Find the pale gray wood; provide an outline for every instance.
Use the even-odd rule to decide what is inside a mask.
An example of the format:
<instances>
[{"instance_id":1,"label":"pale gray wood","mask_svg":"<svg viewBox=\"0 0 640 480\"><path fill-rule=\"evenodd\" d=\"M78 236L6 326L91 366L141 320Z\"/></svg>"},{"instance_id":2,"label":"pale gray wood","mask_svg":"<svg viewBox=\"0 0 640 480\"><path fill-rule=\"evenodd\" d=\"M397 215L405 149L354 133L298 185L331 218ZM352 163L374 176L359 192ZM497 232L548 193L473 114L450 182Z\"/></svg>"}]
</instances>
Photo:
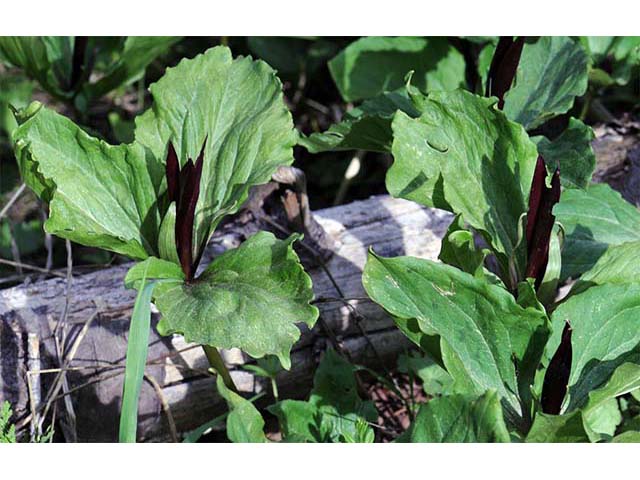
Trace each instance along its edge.
<instances>
[{"instance_id":1,"label":"pale gray wood","mask_svg":"<svg viewBox=\"0 0 640 480\"><path fill-rule=\"evenodd\" d=\"M112 441L116 439L127 331L135 293L124 288L123 279L129 265L125 265L73 277L67 319L68 333L72 338L90 317L97 313L70 366L76 370L68 372L69 385L72 390L89 381L97 382L71 393L77 417L77 433L79 441ZM347 298L366 297L361 282L361 274L369 246L384 256L409 255L437 259L441 239L452 218L449 213L423 208L412 202L378 195L367 200L314 212L315 218L336 243L335 255L325 264ZM29 411L26 377L27 365L26 338L29 333L37 333L41 343L41 366L43 370L57 367L52 333L64 309L66 280L58 278L0 291L0 400L7 399L13 404L18 420L26 421ZM160 385L164 399L169 406L179 433L183 433L209 420L225 409L216 392L214 379L207 372L207 362L200 348L191 348L178 336L162 338L154 330L151 335L147 373ZM364 337L348 307L340 303L320 303L319 307L325 323L354 361L373 367L380 367L381 362L392 364L397 354L410 345L381 309L369 301L357 300L351 302L362 316L360 327L367 333ZM291 370L280 374L278 383L283 396L304 397L308 392L319 357L329 343L319 323L313 330L303 328L300 340L293 348ZM149 441L167 440L169 435L168 423L156 391L149 382L144 383L140 403L139 439ZM224 352L227 362L233 366L232 376L242 392L257 393L269 388L267 382L238 367L247 359L239 352ZM325 272L318 266L309 269L317 299L339 296ZM208 258L239 244L244 234L228 229L210 241ZM41 373L43 401L55 373Z\"/></svg>"}]
</instances>

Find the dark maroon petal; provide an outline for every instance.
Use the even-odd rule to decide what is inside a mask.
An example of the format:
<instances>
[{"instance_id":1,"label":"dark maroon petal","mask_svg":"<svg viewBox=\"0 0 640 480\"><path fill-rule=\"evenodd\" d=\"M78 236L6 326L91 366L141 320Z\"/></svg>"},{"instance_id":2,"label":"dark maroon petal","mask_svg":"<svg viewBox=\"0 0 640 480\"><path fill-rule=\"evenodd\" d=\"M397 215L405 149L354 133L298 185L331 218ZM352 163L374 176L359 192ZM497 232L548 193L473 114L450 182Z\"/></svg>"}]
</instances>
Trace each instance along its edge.
<instances>
[{"instance_id":1,"label":"dark maroon petal","mask_svg":"<svg viewBox=\"0 0 640 480\"><path fill-rule=\"evenodd\" d=\"M560 178L559 171L557 168L553 175L550 189L543 184L542 194L536 216L534 229L532 233L531 241L528 245L528 262L526 272L526 278L535 278L535 285L537 289L541 285L546 269L548 261L550 239L553 228L555 217L552 213L554 206L558 203L560 196Z\"/></svg>"},{"instance_id":2,"label":"dark maroon petal","mask_svg":"<svg viewBox=\"0 0 640 480\"><path fill-rule=\"evenodd\" d=\"M511 35L506 37L501 37L496 48L491 64L487 81L486 92L486 96L496 96L499 100L498 106L501 110L504 106L504 96L511 87L513 82L520 59L524 43L524 37L517 37L515 41Z\"/></svg>"},{"instance_id":3,"label":"dark maroon petal","mask_svg":"<svg viewBox=\"0 0 640 480\"><path fill-rule=\"evenodd\" d=\"M190 158L180 173L181 194L176 219L176 246L182 269L187 280L192 280L198 263L193 261L193 236L195 212L199 196L204 157L204 152L206 140L197 159L195 165ZM199 252L196 257L199 259L201 255Z\"/></svg>"},{"instance_id":4,"label":"dark maroon petal","mask_svg":"<svg viewBox=\"0 0 640 480\"><path fill-rule=\"evenodd\" d=\"M178 157L171 141L169 144L165 171L166 169L167 189L168 199L169 203L174 202L178 203L179 197L179 187L180 167Z\"/></svg>"},{"instance_id":5,"label":"dark maroon petal","mask_svg":"<svg viewBox=\"0 0 640 480\"><path fill-rule=\"evenodd\" d=\"M558 415L562 406L562 402L566 394L571 370L572 356L572 350L571 337L572 331L570 325L566 323L563 330L561 342L556 352L550 362L545 375L541 397L542 412L549 414Z\"/></svg>"},{"instance_id":6,"label":"dark maroon petal","mask_svg":"<svg viewBox=\"0 0 640 480\"><path fill-rule=\"evenodd\" d=\"M528 245L531 245L532 237L535 226L539 206L543 191L545 187L545 181L547 173L545 163L542 157L538 156L530 191L529 202L529 207L527 217L526 236Z\"/></svg>"},{"instance_id":7,"label":"dark maroon petal","mask_svg":"<svg viewBox=\"0 0 640 480\"><path fill-rule=\"evenodd\" d=\"M74 48L73 52L71 73L69 83L69 90L74 89L77 85L81 78L84 70L84 66L85 58L89 37L85 36L76 36L74 42Z\"/></svg>"}]
</instances>

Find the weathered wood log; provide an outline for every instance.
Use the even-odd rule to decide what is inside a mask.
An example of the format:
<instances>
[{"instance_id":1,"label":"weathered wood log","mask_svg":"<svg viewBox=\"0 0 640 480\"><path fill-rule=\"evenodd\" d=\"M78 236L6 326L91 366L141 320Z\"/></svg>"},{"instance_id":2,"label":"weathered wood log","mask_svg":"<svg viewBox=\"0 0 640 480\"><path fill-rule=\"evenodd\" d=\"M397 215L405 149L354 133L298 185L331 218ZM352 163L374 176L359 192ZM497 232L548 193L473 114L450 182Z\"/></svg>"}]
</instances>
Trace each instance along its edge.
<instances>
[{"instance_id":1,"label":"weathered wood log","mask_svg":"<svg viewBox=\"0 0 640 480\"><path fill-rule=\"evenodd\" d=\"M68 346L73 344L83 326L90 322L67 369L68 390L75 415L75 433L79 441L112 441L116 440L129 319L136 292L124 289L123 280L128 264L74 277L67 297L65 279L58 278L0 291L0 400L11 401L19 425L28 432L31 409L29 398L28 366L27 337L36 333L40 340L40 366L45 371L39 374L43 404L60 367L52 333L63 317L68 331ZM322 267L308 267L317 299L336 299L343 294L358 311L340 301L320 301L321 319L313 330L303 328L301 337L292 351L292 370L280 372L278 383L282 396L303 398L308 392L320 353L334 341L356 362L375 368L390 362L409 344L381 309L367 300L360 280L369 246L384 256L409 255L435 259L439 252L441 239L452 218L449 213L423 208L412 202L380 196L350 204L315 212L315 218L337 245L335 253L325 265L340 293ZM217 393L213 377L208 372L206 359L199 347L186 344L180 336L160 337L154 328L151 335L146 380L141 393L138 431L140 441L170 440L172 421L179 435L213 418L226 409ZM252 361L237 351L223 352L239 390L248 393L269 392L268 382L239 367L243 362ZM213 256L239 244L245 234L228 229L212 238L208 253ZM58 415L66 410L63 402L57 404Z\"/></svg>"}]
</instances>

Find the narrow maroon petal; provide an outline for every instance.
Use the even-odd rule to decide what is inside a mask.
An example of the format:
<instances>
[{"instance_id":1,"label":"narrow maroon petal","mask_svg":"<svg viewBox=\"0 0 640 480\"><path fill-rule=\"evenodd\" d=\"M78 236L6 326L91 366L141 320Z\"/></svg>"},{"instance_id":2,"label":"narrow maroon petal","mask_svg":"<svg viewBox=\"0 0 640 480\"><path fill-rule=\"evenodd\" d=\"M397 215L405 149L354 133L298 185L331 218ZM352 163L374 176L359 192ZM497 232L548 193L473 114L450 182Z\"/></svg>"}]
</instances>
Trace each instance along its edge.
<instances>
[{"instance_id":1,"label":"narrow maroon petal","mask_svg":"<svg viewBox=\"0 0 640 480\"><path fill-rule=\"evenodd\" d=\"M198 263L193 261L193 236L195 213L200 191L200 182L203 168L204 152L206 139L202 149L196 161L195 166L191 159L187 162L180 173L180 183L181 190L179 203L176 220L176 246L182 269L188 281L193 279ZM201 254L198 253L197 258L199 259Z\"/></svg>"},{"instance_id":2,"label":"narrow maroon petal","mask_svg":"<svg viewBox=\"0 0 640 480\"><path fill-rule=\"evenodd\" d=\"M169 203L174 202L178 203L179 197L179 187L180 167L178 157L175 149L172 143L170 141L167 155L165 172L166 170L167 187L168 199Z\"/></svg>"},{"instance_id":3,"label":"narrow maroon petal","mask_svg":"<svg viewBox=\"0 0 640 480\"><path fill-rule=\"evenodd\" d=\"M74 42L74 48L72 58L72 65L69 83L69 90L74 89L77 85L81 78L84 70L84 66L85 58L89 37L85 36L76 36Z\"/></svg>"},{"instance_id":4,"label":"narrow maroon petal","mask_svg":"<svg viewBox=\"0 0 640 480\"><path fill-rule=\"evenodd\" d=\"M528 245L531 245L532 237L535 226L540 202L545 185L546 173L547 175L545 163L542 157L538 156L529 196L529 207L527 216L526 235Z\"/></svg>"},{"instance_id":5,"label":"narrow maroon petal","mask_svg":"<svg viewBox=\"0 0 640 480\"><path fill-rule=\"evenodd\" d=\"M496 96L499 100L498 106L501 110L504 106L504 96L511 87L517 70L524 44L524 37L517 37L515 41L511 35L506 37L501 37L496 48L491 64L487 81L486 92L486 96Z\"/></svg>"},{"instance_id":6,"label":"narrow maroon petal","mask_svg":"<svg viewBox=\"0 0 640 480\"><path fill-rule=\"evenodd\" d=\"M572 350L571 337L572 331L570 325L566 323L563 330L561 342L556 352L550 362L545 375L541 397L542 412L549 414L558 415L562 406L562 402L566 394L571 370L572 358Z\"/></svg>"},{"instance_id":7,"label":"narrow maroon petal","mask_svg":"<svg viewBox=\"0 0 640 480\"><path fill-rule=\"evenodd\" d=\"M542 282L546 269L548 261L550 239L553 228L555 217L552 213L554 205L557 204L560 198L560 180L559 169L556 169L553 175L550 188L545 185L543 180L543 186L535 221L530 243L528 243L528 262L526 272L526 278L535 278L535 285L537 289Z\"/></svg>"}]
</instances>

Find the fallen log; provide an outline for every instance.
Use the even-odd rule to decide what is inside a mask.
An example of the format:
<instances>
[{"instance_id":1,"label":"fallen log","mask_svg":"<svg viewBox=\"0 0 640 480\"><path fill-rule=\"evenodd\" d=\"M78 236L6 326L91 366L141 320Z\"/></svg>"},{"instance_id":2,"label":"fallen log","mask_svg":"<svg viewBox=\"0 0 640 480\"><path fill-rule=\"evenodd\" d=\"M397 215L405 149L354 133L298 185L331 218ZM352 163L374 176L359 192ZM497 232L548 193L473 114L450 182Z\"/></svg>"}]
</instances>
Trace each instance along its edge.
<instances>
[{"instance_id":1,"label":"fallen log","mask_svg":"<svg viewBox=\"0 0 640 480\"><path fill-rule=\"evenodd\" d=\"M129 265L122 265L83 275L74 276L67 291L67 279L57 278L0 291L0 401L8 400L14 408L14 417L22 432L38 431L37 418L48 407L56 409L67 439L82 441L116 441L128 328L135 292L124 288L123 279ZM292 369L279 374L277 381L281 396L300 398L308 393L320 353L329 345L339 348L355 362L374 368L391 363L409 344L384 312L367 299L361 283L361 274L369 246L384 256L409 255L435 259L439 252L441 239L453 216L440 210L422 208L415 203L378 195L367 200L314 212L315 219L336 244L335 253L323 266L308 267L322 319L312 330L303 328L301 337L292 351ZM216 391L215 382L201 348L185 343L181 336L161 337L152 328L146 374L140 398L138 434L140 441L163 441L175 439L225 411L226 407ZM222 352L238 389L246 394L271 393L268 381L240 368L243 363L252 360L234 350ZM209 242L209 258L239 244L247 233L226 229ZM67 345L64 382L60 381L60 351L52 333L64 325ZM39 357L35 363L33 351L29 356L28 339L39 339ZM157 311L152 320L154 327L158 319ZM34 385L38 386L38 396L33 395Z\"/></svg>"}]
</instances>

